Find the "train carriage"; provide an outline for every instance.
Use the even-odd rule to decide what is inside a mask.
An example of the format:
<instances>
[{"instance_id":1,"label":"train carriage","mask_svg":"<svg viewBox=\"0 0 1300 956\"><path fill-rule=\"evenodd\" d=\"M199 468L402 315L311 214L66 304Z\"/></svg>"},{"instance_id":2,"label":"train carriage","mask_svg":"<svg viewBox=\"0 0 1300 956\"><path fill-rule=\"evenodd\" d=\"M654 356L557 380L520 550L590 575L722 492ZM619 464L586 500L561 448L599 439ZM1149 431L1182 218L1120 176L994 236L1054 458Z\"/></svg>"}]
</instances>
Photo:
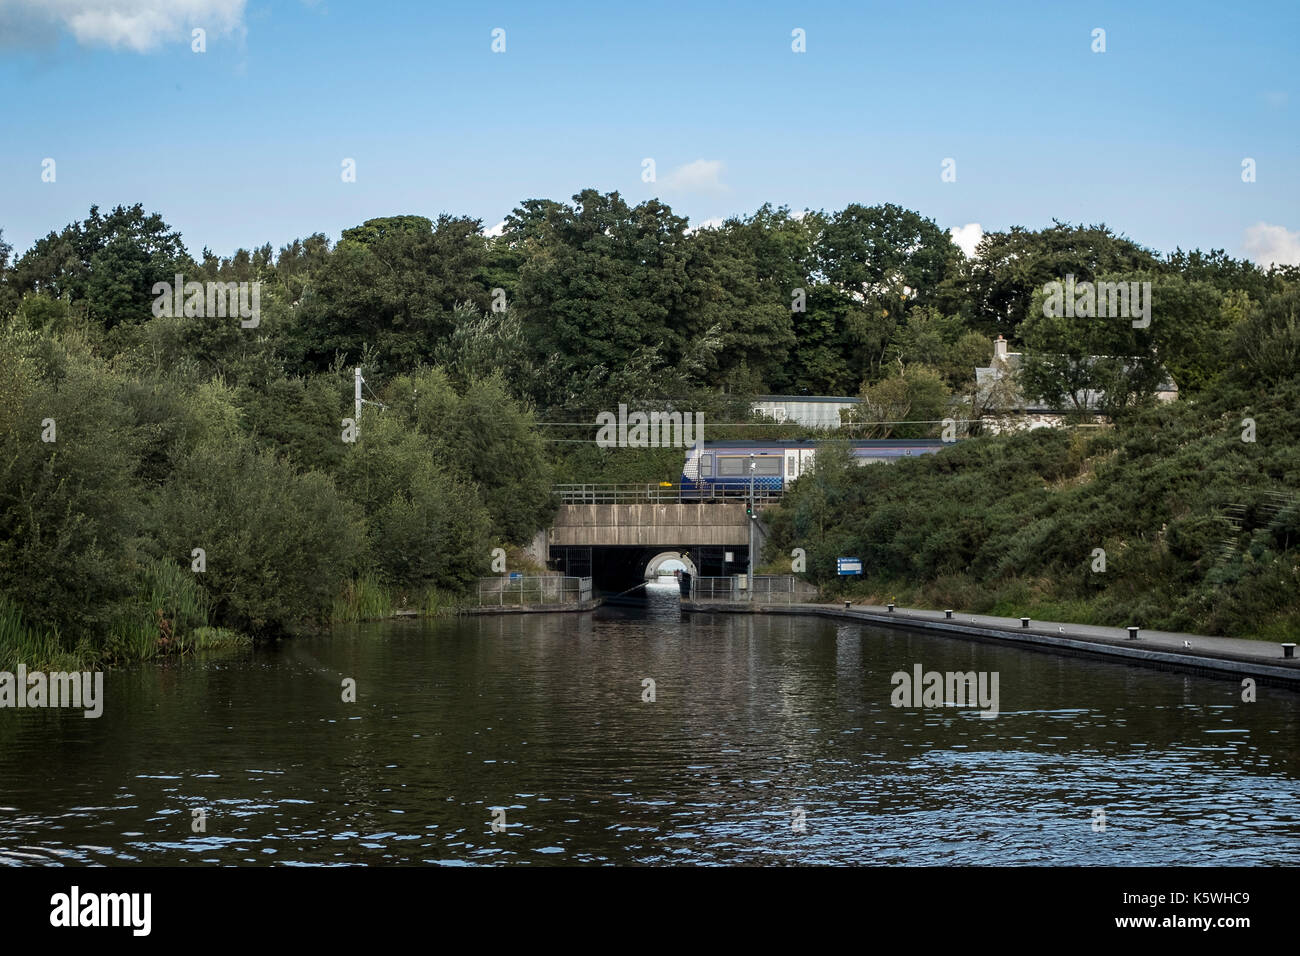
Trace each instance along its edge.
<instances>
[{"instance_id":1,"label":"train carriage","mask_svg":"<svg viewBox=\"0 0 1300 956\"><path fill-rule=\"evenodd\" d=\"M827 443L813 439L789 440L752 440L705 441L692 446L687 452L680 481L684 493L694 492L702 496L739 495L749 491L751 477L751 458L753 463L753 485L756 491L781 492L813 466L818 447ZM901 458L938 452L947 444L940 439L901 439L867 440L859 439L846 442L852 455L860 464L887 463Z\"/></svg>"}]
</instances>

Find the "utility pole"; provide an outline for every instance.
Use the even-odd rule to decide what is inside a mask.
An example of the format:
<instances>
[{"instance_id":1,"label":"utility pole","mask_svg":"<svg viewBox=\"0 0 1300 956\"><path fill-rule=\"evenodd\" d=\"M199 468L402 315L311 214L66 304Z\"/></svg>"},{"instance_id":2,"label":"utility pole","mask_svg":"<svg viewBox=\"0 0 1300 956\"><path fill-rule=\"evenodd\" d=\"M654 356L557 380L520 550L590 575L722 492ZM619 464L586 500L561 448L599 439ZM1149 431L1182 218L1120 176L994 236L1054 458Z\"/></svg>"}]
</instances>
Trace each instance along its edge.
<instances>
[{"instance_id":1,"label":"utility pole","mask_svg":"<svg viewBox=\"0 0 1300 956\"><path fill-rule=\"evenodd\" d=\"M747 584L747 600L752 603L753 599L754 583L753 571L754 567L755 525L756 520L754 488L755 484L756 462L755 456L751 452L750 459L750 479L748 516L749 514L749 538Z\"/></svg>"},{"instance_id":2,"label":"utility pole","mask_svg":"<svg viewBox=\"0 0 1300 956\"><path fill-rule=\"evenodd\" d=\"M354 381L354 422L355 424L354 433L359 436L362 406L363 402L362 395L362 389L363 383L362 370L359 366L355 368Z\"/></svg>"}]
</instances>

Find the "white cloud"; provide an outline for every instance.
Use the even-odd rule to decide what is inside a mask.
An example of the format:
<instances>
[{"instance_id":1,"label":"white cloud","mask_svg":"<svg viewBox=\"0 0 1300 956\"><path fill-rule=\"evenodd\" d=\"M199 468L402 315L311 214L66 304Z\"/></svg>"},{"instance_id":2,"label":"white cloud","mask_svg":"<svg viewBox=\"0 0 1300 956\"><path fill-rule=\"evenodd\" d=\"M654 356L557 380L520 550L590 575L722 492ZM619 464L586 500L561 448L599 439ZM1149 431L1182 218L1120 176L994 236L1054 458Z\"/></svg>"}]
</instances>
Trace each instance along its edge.
<instances>
[{"instance_id":1,"label":"white cloud","mask_svg":"<svg viewBox=\"0 0 1300 956\"><path fill-rule=\"evenodd\" d=\"M495 225L482 231L486 237L493 238L503 235L506 227L506 220L503 220Z\"/></svg>"},{"instance_id":2,"label":"white cloud","mask_svg":"<svg viewBox=\"0 0 1300 956\"><path fill-rule=\"evenodd\" d=\"M953 241L963 252L967 258L973 258L977 247L985 232L979 223L969 223L963 226L953 227L949 230Z\"/></svg>"},{"instance_id":3,"label":"white cloud","mask_svg":"<svg viewBox=\"0 0 1300 956\"><path fill-rule=\"evenodd\" d=\"M661 182L665 188L683 191L722 192L728 189L719 179L724 165L721 161L699 159L673 169Z\"/></svg>"},{"instance_id":4,"label":"white cloud","mask_svg":"<svg viewBox=\"0 0 1300 956\"><path fill-rule=\"evenodd\" d=\"M692 234L704 229L716 229L722 226L725 221L723 217L711 217L703 220L694 226L686 230L687 234Z\"/></svg>"},{"instance_id":5,"label":"white cloud","mask_svg":"<svg viewBox=\"0 0 1300 956\"><path fill-rule=\"evenodd\" d=\"M80 45L146 52L165 42L189 43L191 27L206 29L209 38L242 28L246 0L4 0L0 5L0 36L5 36L10 46L50 42L60 29L70 31Z\"/></svg>"},{"instance_id":6,"label":"white cloud","mask_svg":"<svg viewBox=\"0 0 1300 956\"><path fill-rule=\"evenodd\" d=\"M1265 268L1273 264L1286 265L1300 265L1300 231L1291 231L1280 225L1273 225L1261 221L1247 228L1243 234L1242 247L1246 256Z\"/></svg>"}]
</instances>

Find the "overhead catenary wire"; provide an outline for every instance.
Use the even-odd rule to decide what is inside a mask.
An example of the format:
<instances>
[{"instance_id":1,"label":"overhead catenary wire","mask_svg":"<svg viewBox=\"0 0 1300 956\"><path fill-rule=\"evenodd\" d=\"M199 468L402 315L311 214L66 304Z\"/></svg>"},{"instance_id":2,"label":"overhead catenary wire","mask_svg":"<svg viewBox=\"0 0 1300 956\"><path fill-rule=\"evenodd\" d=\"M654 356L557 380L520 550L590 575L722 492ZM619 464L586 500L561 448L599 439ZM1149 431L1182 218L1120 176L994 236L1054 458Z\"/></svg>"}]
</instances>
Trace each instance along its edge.
<instances>
[{"instance_id":1,"label":"overhead catenary wire","mask_svg":"<svg viewBox=\"0 0 1300 956\"><path fill-rule=\"evenodd\" d=\"M918 424L975 423L982 419L939 419L933 420L877 421L841 423L838 427L860 427L866 425L901 425ZM789 426L790 422L773 421L767 422L705 422L713 427L768 427ZM580 427L590 427L598 422L590 421L579 422L531 422L535 426ZM815 426L798 426L810 428Z\"/></svg>"}]
</instances>

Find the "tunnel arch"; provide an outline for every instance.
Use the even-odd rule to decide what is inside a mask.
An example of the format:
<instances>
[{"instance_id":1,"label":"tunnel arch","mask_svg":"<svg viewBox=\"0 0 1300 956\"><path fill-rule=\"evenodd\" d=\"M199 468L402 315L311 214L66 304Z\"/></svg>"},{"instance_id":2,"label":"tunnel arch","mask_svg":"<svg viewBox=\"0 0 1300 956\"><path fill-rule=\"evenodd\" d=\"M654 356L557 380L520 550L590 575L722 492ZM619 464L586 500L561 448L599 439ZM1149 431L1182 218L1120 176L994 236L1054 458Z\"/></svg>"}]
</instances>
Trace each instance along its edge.
<instances>
[{"instance_id":1,"label":"tunnel arch","mask_svg":"<svg viewBox=\"0 0 1300 956\"><path fill-rule=\"evenodd\" d=\"M697 568L687 552L671 551L661 552L653 556L647 564L644 574L645 580L651 581L656 579L661 566L669 561L675 561L681 563L692 576L698 576Z\"/></svg>"}]
</instances>

